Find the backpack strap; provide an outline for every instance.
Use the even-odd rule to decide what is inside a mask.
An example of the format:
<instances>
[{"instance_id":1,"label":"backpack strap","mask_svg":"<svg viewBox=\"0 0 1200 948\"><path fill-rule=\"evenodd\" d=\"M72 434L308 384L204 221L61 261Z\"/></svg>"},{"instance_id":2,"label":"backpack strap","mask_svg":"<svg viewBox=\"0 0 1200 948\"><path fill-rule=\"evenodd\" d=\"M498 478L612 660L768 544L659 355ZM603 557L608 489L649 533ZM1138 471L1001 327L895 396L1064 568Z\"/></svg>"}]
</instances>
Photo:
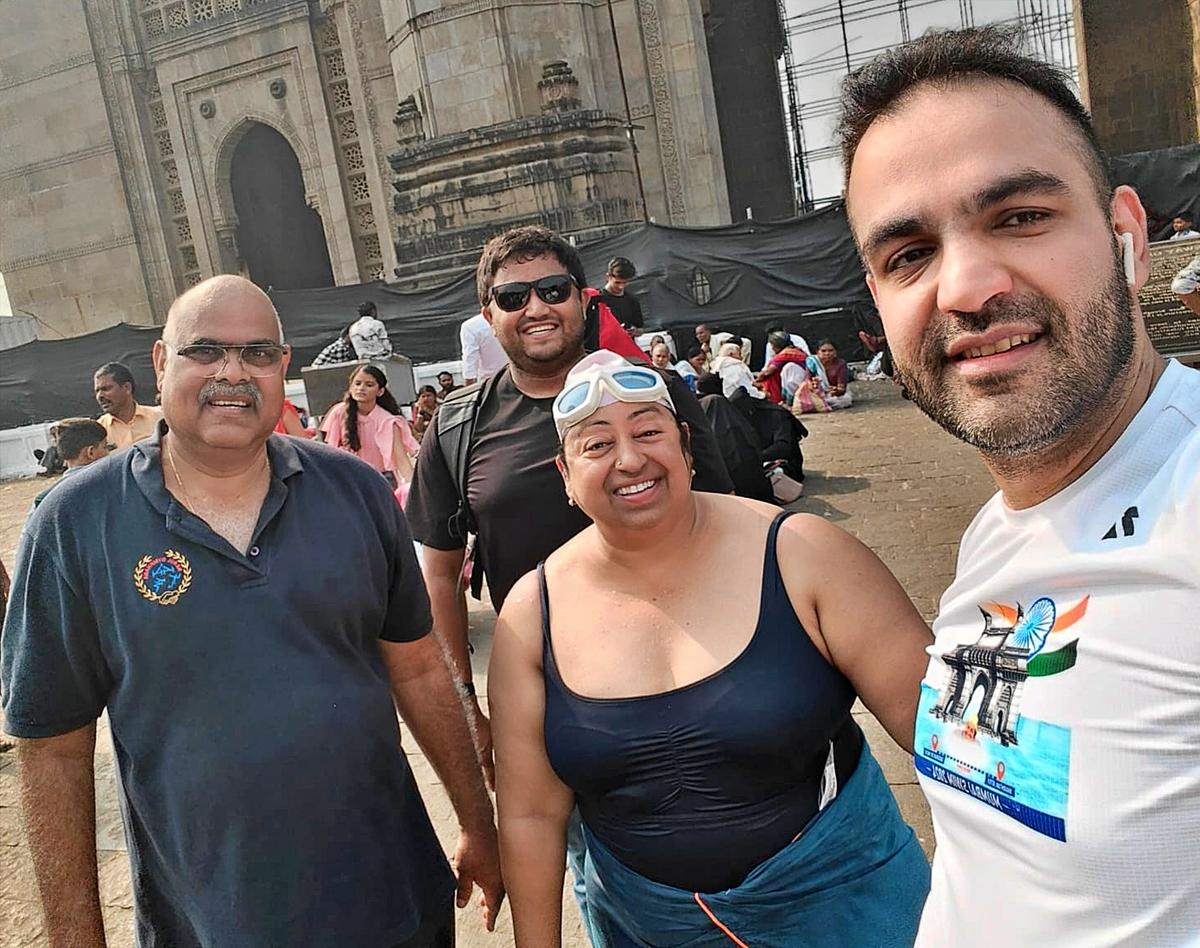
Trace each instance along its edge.
<instances>
[{"instance_id":1,"label":"backpack strap","mask_svg":"<svg viewBox=\"0 0 1200 948\"><path fill-rule=\"evenodd\" d=\"M436 416L436 427L440 447L458 494L458 508L449 521L450 534L465 543L469 534L476 531L476 525L467 500L467 482L471 448L479 410L494 387L498 373L489 378L457 390L449 395L439 407Z\"/></svg>"}]
</instances>

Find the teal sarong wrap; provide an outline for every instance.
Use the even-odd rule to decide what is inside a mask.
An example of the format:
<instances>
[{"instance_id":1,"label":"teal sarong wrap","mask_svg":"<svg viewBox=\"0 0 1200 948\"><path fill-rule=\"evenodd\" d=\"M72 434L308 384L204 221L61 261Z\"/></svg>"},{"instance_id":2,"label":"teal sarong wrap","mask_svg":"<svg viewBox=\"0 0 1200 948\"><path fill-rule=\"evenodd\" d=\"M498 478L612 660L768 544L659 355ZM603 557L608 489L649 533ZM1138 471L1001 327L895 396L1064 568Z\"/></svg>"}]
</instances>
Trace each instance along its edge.
<instances>
[{"instance_id":1,"label":"teal sarong wrap","mask_svg":"<svg viewBox=\"0 0 1200 948\"><path fill-rule=\"evenodd\" d=\"M587 843L586 878L589 927L594 948L732 948L912 948L930 883L930 869L913 831L902 820L892 794L868 746L864 743L859 764L833 801L810 821L796 840L755 868L738 887L713 894L695 893L656 883L627 868L584 826Z\"/></svg>"}]
</instances>

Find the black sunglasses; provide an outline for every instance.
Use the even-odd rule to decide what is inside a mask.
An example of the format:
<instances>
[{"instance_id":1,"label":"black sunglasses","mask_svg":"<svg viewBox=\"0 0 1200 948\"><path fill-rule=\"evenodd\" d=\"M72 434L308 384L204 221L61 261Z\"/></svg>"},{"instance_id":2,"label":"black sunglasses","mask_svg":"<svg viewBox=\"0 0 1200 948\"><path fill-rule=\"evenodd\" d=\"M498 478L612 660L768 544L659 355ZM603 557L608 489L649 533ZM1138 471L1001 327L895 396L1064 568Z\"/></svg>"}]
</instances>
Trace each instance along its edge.
<instances>
[{"instance_id":1,"label":"black sunglasses","mask_svg":"<svg viewBox=\"0 0 1200 948\"><path fill-rule=\"evenodd\" d=\"M490 294L491 298L502 311L513 312L521 310L528 304L531 290L535 292L541 301L549 305L561 304L570 298L575 282L568 273L549 275L532 282L512 282L493 287Z\"/></svg>"}]
</instances>

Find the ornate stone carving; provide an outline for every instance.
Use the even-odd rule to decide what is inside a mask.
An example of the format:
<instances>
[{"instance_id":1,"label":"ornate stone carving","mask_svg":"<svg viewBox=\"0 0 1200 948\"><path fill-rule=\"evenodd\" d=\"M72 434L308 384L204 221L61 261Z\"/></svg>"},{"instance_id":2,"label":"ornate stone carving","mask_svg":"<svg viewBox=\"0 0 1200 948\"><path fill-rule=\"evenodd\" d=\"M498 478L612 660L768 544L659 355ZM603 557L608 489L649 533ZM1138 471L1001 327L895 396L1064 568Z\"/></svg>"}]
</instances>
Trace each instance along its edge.
<instances>
[{"instance_id":1,"label":"ornate stone carving","mask_svg":"<svg viewBox=\"0 0 1200 948\"><path fill-rule=\"evenodd\" d=\"M282 78L275 78L270 81L268 88L270 95L276 99L281 99L285 97L287 93L287 86L286 81Z\"/></svg>"},{"instance_id":2,"label":"ornate stone carving","mask_svg":"<svg viewBox=\"0 0 1200 948\"><path fill-rule=\"evenodd\" d=\"M202 118L207 119L211 119L215 117L216 113L216 106L212 99L206 99L200 102L198 111Z\"/></svg>"},{"instance_id":3,"label":"ornate stone carving","mask_svg":"<svg viewBox=\"0 0 1200 948\"><path fill-rule=\"evenodd\" d=\"M668 205L669 224L682 223L686 217L686 203L684 199L681 164L675 132L673 108L658 8L655 0L638 0L638 4L651 89Z\"/></svg>"},{"instance_id":4,"label":"ornate stone carving","mask_svg":"<svg viewBox=\"0 0 1200 948\"><path fill-rule=\"evenodd\" d=\"M510 226L537 222L585 240L604 238L634 225L638 217L632 160L621 118L599 110L553 111L448 134L404 147L389 158L394 173L393 211L399 224L396 235L397 278L428 281L451 276L455 268L469 267L478 259L479 246L491 235Z\"/></svg>"},{"instance_id":5,"label":"ornate stone carving","mask_svg":"<svg viewBox=\"0 0 1200 948\"><path fill-rule=\"evenodd\" d=\"M399 102L393 121L397 128L397 142L402 147L407 147L425 139L422 117L414 96L411 95Z\"/></svg>"},{"instance_id":6,"label":"ornate stone carving","mask_svg":"<svg viewBox=\"0 0 1200 948\"><path fill-rule=\"evenodd\" d=\"M582 104L579 95L579 83L567 61L557 60L546 64L543 69L543 78L537 83L541 98L541 111L546 112L559 112L579 110Z\"/></svg>"},{"instance_id":7,"label":"ornate stone carving","mask_svg":"<svg viewBox=\"0 0 1200 948\"><path fill-rule=\"evenodd\" d=\"M221 257L221 272L232 273L241 272L242 260L236 237L239 221L234 218L214 221L214 227L217 237Z\"/></svg>"}]
</instances>

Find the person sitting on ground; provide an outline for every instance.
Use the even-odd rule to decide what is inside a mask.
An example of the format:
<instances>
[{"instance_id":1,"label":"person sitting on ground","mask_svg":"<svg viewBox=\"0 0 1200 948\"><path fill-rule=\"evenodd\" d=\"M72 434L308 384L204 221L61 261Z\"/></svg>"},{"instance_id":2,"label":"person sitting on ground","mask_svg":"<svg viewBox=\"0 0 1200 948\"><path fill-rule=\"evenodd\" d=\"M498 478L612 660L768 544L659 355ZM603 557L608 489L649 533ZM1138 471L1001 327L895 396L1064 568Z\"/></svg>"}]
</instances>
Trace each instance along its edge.
<instances>
[{"instance_id":1,"label":"person sitting on ground","mask_svg":"<svg viewBox=\"0 0 1200 948\"><path fill-rule=\"evenodd\" d=\"M394 489L401 490L397 497L404 498L413 474L413 459L419 450L419 445L393 396L387 390L387 377L381 369L371 364L355 368L348 379L348 388L342 401L332 407L322 421L320 431L329 444L354 454L381 473Z\"/></svg>"},{"instance_id":2,"label":"person sitting on ground","mask_svg":"<svg viewBox=\"0 0 1200 948\"><path fill-rule=\"evenodd\" d=\"M703 366L705 355L699 344L692 343L685 352L685 358L679 360L673 366L676 373L694 394L696 393L696 381L703 372Z\"/></svg>"},{"instance_id":3,"label":"person sitting on ground","mask_svg":"<svg viewBox=\"0 0 1200 948\"><path fill-rule=\"evenodd\" d=\"M285 398L283 402L280 418L274 429L276 433L309 439L313 438L315 433L305 426L299 410L289 399Z\"/></svg>"},{"instance_id":4,"label":"person sitting on ground","mask_svg":"<svg viewBox=\"0 0 1200 948\"><path fill-rule=\"evenodd\" d=\"M420 387L417 392L416 398L412 407L414 414L418 410L423 410L431 415L435 414L438 408L439 402L437 390L432 386L427 384Z\"/></svg>"},{"instance_id":5,"label":"person sitting on ground","mask_svg":"<svg viewBox=\"0 0 1200 948\"><path fill-rule=\"evenodd\" d=\"M770 477L778 470L799 484L804 481L803 454L800 442L808 436L808 430L793 412L762 397L753 397L745 388L739 387L729 398L730 403L745 415L754 427L762 446L761 459Z\"/></svg>"},{"instance_id":6,"label":"person sitting on ground","mask_svg":"<svg viewBox=\"0 0 1200 948\"><path fill-rule=\"evenodd\" d=\"M34 509L63 480L108 455L113 448L108 441L108 432L99 422L86 418L67 418L57 424L57 441L58 451L65 464L64 476L40 492L33 500Z\"/></svg>"},{"instance_id":7,"label":"person sitting on ground","mask_svg":"<svg viewBox=\"0 0 1200 948\"><path fill-rule=\"evenodd\" d=\"M135 442L152 436L163 411L158 407L139 404L136 398L136 383L130 369L121 362L110 362L97 369L94 376L94 389L97 402L104 412L97 420L108 431L108 440L118 451L128 448Z\"/></svg>"},{"instance_id":8,"label":"person sitting on ground","mask_svg":"<svg viewBox=\"0 0 1200 948\"><path fill-rule=\"evenodd\" d=\"M825 338L819 342L816 353L808 359L806 364L813 379L818 381L822 389L824 400L831 410L845 409L851 406L853 399L848 387L849 370L846 362L838 356L837 348L831 340Z\"/></svg>"},{"instance_id":9,"label":"person sitting on ground","mask_svg":"<svg viewBox=\"0 0 1200 948\"><path fill-rule=\"evenodd\" d=\"M929 868L851 712L858 696L900 745L909 750L930 631L886 566L858 540L819 517L789 514L753 500L693 492L687 425L680 424L662 378L595 353L573 368L552 410L562 443L557 459L567 496L595 522L516 583L498 618L489 673L503 865L518 948L559 947L567 820L578 805L587 842L586 895L593 945L833 945L912 946L929 883ZM714 575L722 576L722 596L710 596Z\"/></svg>"},{"instance_id":10,"label":"person sitting on ground","mask_svg":"<svg viewBox=\"0 0 1200 948\"><path fill-rule=\"evenodd\" d=\"M707 373L696 378L698 400L712 429L738 496L769 502L773 502L775 498L761 458L762 444L751 421L723 395L721 377Z\"/></svg>"},{"instance_id":11,"label":"person sitting on ground","mask_svg":"<svg viewBox=\"0 0 1200 948\"><path fill-rule=\"evenodd\" d=\"M41 468L37 473L37 477L50 477L63 473L65 467L57 445L58 427L56 423L47 427L47 435L48 445L46 449L34 449L33 453Z\"/></svg>"},{"instance_id":12,"label":"person sitting on ground","mask_svg":"<svg viewBox=\"0 0 1200 948\"><path fill-rule=\"evenodd\" d=\"M1200 238L1200 233L1194 229L1194 216L1187 210L1176 215L1172 221L1173 234L1167 239L1173 241Z\"/></svg>"},{"instance_id":13,"label":"person sitting on ground","mask_svg":"<svg viewBox=\"0 0 1200 948\"><path fill-rule=\"evenodd\" d=\"M739 356L743 362L749 366L752 349L752 344L750 339L734 332L720 331L712 334L710 345L714 351L719 353L726 344L731 342L737 344Z\"/></svg>"},{"instance_id":14,"label":"person sitting on ground","mask_svg":"<svg viewBox=\"0 0 1200 948\"><path fill-rule=\"evenodd\" d=\"M788 335L795 347L805 352L812 351L804 337L795 333L790 333L782 324L767 328L766 336L765 353L763 364L764 369L776 353L770 342L770 337L776 333L784 333Z\"/></svg>"},{"instance_id":15,"label":"person sitting on ground","mask_svg":"<svg viewBox=\"0 0 1200 948\"><path fill-rule=\"evenodd\" d=\"M729 399L739 389L743 389L755 398L766 398L765 393L757 387L755 379L749 368L741 358L740 344L730 341L721 346L716 357L712 359L709 365L709 371L722 379L723 393Z\"/></svg>"},{"instance_id":16,"label":"person sitting on ground","mask_svg":"<svg viewBox=\"0 0 1200 948\"><path fill-rule=\"evenodd\" d=\"M357 360L387 359L393 354L393 348L385 324L375 316L374 304L370 304L372 308L370 313L362 316L349 327L349 337Z\"/></svg>"},{"instance_id":17,"label":"person sitting on ground","mask_svg":"<svg viewBox=\"0 0 1200 948\"><path fill-rule=\"evenodd\" d=\"M433 413L419 407L415 403L410 408L412 415L411 429L413 435L418 442L422 442L425 433L433 419Z\"/></svg>"},{"instance_id":18,"label":"person sitting on ground","mask_svg":"<svg viewBox=\"0 0 1200 948\"><path fill-rule=\"evenodd\" d=\"M357 323L351 323L346 326L338 337L322 349L310 366L318 367L357 361L361 357L357 354L351 339L351 329ZM375 317L377 312L375 304L370 301L363 301L357 306L358 317Z\"/></svg>"},{"instance_id":19,"label":"person sitting on ground","mask_svg":"<svg viewBox=\"0 0 1200 948\"><path fill-rule=\"evenodd\" d=\"M771 402L778 404L783 403L784 374L786 366L797 365L803 367L808 357L808 353L796 347L788 333L778 330L769 336L768 342L775 354L755 378Z\"/></svg>"},{"instance_id":20,"label":"person sitting on ground","mask_svg":"<svg viewBox=\"0 0 1200 948\"><path fill-rule=\"evenodd\" d=\"M350 325L347 325L338 337L324 347L312 361L311 367L320 367L357 361L357 357L350 339Z\"/></svg>"},{"instance_id":21,"label":"person sitting on ground","mask_svg":"<svg viewBox=\"0 0 1200 948\"><path fill-rule=\"evenodd\" d=\"M698 372L707 372L711 371L710 365L711 361L714 356L712 342L712 332L711 328L708 324L702 323L696 326L694 330L694 334L704 356L703 364L698 370Z\"/></svg>"},{"instance_id":22,"label":"person sitting on ground","mask_svg":"<svg viewBox=\"0 0 1200 948\"><path fill-rule=\"evenodd\" d=\"M438 372L437 379L440 389L436 394L436 397L439 402L459 387L455 383L453 374L448 371Z\"/></svg>"},{"instance_id":23,"label":"person sitting on ground","mask_svg":"<svg viewBox=\"0 0 1200 948\"><path fill-rule=\"evenodd\" d=\"M650 350L650 357L652 365L661 370L676 374L674 366L672 362L670 350L665 341L658 337L658 341L653 343Z\"/></svg>"}]
</instances>

